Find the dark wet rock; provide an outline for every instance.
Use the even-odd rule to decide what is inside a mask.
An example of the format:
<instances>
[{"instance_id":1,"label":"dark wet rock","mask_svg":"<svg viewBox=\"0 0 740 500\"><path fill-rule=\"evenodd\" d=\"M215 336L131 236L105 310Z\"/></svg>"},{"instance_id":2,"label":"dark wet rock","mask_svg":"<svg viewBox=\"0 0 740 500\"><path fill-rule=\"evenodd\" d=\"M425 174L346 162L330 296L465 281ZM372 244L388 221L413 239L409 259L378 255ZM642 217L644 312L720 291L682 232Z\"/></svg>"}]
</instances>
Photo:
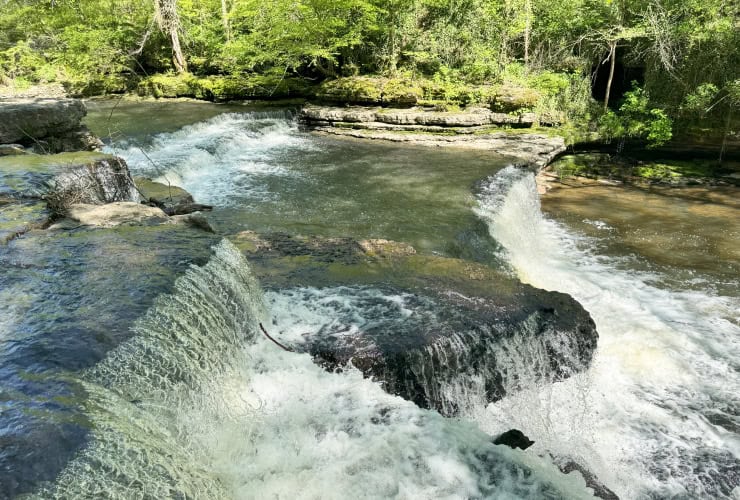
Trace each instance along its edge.
<instances>
[{"instance_id":1,"label":"dark wet rock","mask_svg":"<svg viewBox=\"0 0 740 500\"><path fill-rule=\"evenodd\" d=\"M557 459L555 462L558 467L564 474L568 474L574 471L576 471L582 475L586 483L586 485L594 491L594 496L603 500L619 500L619 496L602 483L589 469L570 459Z\"/></svg>"},{"instance_id":2,"label":"dark wet rock","mask_svg":"<svg viewBox=\"0 0 740 500\"><path fill-rule=\"evenodd\" d=\"M35 141L31 147L34 153L41 154L86 151L97 151L103 148L104 143L85 126L81 126L77 129L57 136L52 136Z\"/></svg>"},{"instance_id":3,"label":"dark wet rock","mask_svg":"<svg viewBox=\"0 0 740 500\"><path fill-rule=\"evenodd\" d=\"M541 290L523 284L511 276L483 265L456 259L416 254L409 245L387 242L368 252L367 245L348 239L302 238L245 232L231 237L232 241L248 255L259 278L269 288L287 289L298 286L327 287L344 286L349 297L355 294L362 305L369 307L371 318L361 324L338 302L328 323L315 332L307 332L299 349L308 352L327 370L338 370L350 365L382 383L386 390L426 408L433 408L446 415L458 414L471 406L498 400L507 394L535 384L560 380L588 368L594 353L598 337L593 320L578 302L566 294ZM381 296L404 297L403 309L375 297L362 295L367 287L379 290Z\"/></svg>"},{"instance_id":4,"label":"dark wet rock","mask_svg":"<svg viewBox=\"0 0 740 500\"><path fill-rule=\"evenodd\" d=\"M516 429L511 429L494 438L493 443L497 445L504 445L514 449L520 449L525 450L535 443L520 431Z\"/></svg>"},{"instance_id":5,"label":"dark wet rock","mask_svg":"<svg viewBox=\"0 0 740 500\"><path fill-rule=\"evenodd\" d=\"M196 203L179 203L171 207L165 207L164 212L168 215L172 216L179 215L184 215L194 213L194 212L209 211L213 209L213 206L209 205L202 204Z\"/></svg>"},{"instance_id":6,"label":"dark wet rock","mask_svg":"<svg viewBox=\"0 0 740 500\"><path fill-rule=\"evenodd\" d=\"M194 228L196 228L209 233L216 233L215 229L207 218L202 214L197 212L183 215L175 215L169 219L175 223L184 223Z\"/></svg>"},{"instance_id":7,"label":"dark wet rock","mask_svg":"<svg viewBox=\"0 0 740 500\"><path fill-rule=\"evenodd\" d=\"M0 143L18 143L30 146L34 145L46 152L58 152L66 150L64 146L78 140L69 135L80 132L84 134L84 130L81 125L81 120L86 114L86 109L83 101L72 99L55 99L36 98L32 99L0 99Z\"/></svg>"}]
</instances>

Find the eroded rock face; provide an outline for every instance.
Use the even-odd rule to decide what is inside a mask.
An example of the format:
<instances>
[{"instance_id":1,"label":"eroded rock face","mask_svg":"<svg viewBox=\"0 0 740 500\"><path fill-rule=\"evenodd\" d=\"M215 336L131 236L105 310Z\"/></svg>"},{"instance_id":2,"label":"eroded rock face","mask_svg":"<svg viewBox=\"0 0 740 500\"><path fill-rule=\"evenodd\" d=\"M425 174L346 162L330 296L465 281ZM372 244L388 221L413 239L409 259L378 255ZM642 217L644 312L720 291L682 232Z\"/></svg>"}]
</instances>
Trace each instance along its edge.
<instances>
[{"instance_id":1,"label":"eroded rock face","mask_svg":"<svg viewBox=\"0 0 740 500\"><path fill-rule=\"evenodd\" d=\"M536 120L536 116L532 113L509 114L493 112L484 108L477 108L464 112L441 112L425 110L421 108L401 109L386 109L378 107L363 107L359 106L343 107L322 106L308 105L301 110L301 117L309 122L350 123L372 123L393 125L397 126L404 125L451 127L477 127L489 125L509 125L532 126Z\"/></svg>"},{"instance_id":2,"label":"eroded rock face","mask_svg":"<svg viewBox=\"0 0 740 500\"><path fill-rule=\"evenodd\" d=\"M117 201L136 201L138 197L125 162L113 156L87 152L52 155L26 154L0 157L0 242L5 242L32 229L44 228L56 217L63 215L70 206L77 203L100 204Z\"/></svg>"},{"instance_id":3,"label":"eroded rock face","mask_svg":"<svg viewBox=\"0 0 740 500\"><path fill-rule=\"evenodd\" d=\"M294 341L292 347L309 353L328 370L338 370L350 365L381 382L387 391L447 415L457 415L469 408L497 400L509 393L537 384L563 379L589 367L599 337L591 317L576 300L566 294L543 291L522 283L505 273L483 265L456 259L416 254L410 246L387 241L359 242L348 239L301 238L277 234L260 235L245 231L230 238L247 254L260 281L270 289L277 289L290 298L290 307L302 307L307 317L327 319ZM269 333L282 342L287 342L278 322Z\"/></svg>"},{"instance_id":4,"label":"eroded rock face","mask_svg":"<svg viewBox=\"0 0 740 500\"><path fill-rule=\"evenodd\" d=\"M83 101L72 99L52 99L37 98L33 99L0 99L0 143L18 143L30 145L49 137L61 137L68 133L81 129L81 119L86 115L86 109Z\"/></svg>"},{"instance_id":5,"label":"eroded rock face","mask_svg":"<svg viewBox=\"0 0 740 500\"><path fill-rule=\"evenodd\" d=\"M46 183L46 190L43 196L54 213L63 214L70 207L75 204L101 204L139 200L139 196L125 161L118 157L107 155L101 155L85 161L58 166L51 180Z\"/></svg>"},{"instance_id":6,"label":"eroded rock face","mask_svg":"<svg viewBox=\"0 0 740 500\"><path fill-rule=\"evenodd\" d=\"M451 147L494 151L499 154L518 158L535 168L543 167L565 150L565 142L562 137L540 133L524 133L520 131L502 130L499 126L518 128L531 128L539 119L532 113L509 114L493 112L484 108L474 108L464 112L438 112L425 110L421 108L403 109L385 109L378 107L333 107L308 105L301 110L301 117L313 130L324 133L358 138L402 142L435 147Z\"/></svg>"}]
</instances>

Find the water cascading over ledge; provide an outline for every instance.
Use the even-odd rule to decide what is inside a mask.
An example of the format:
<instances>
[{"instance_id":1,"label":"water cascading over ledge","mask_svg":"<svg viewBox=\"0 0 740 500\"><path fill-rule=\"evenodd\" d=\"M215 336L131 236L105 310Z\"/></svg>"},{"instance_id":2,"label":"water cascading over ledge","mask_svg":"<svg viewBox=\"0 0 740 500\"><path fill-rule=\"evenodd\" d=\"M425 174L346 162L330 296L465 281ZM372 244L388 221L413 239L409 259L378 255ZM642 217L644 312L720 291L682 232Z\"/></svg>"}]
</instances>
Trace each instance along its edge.
<instances>
[{"instance_id":1,"label":"water cascading over ledge","mask_svg":"<svg viewBox=\"0 0 740 500\"><path fill-rule=\"evenodd\" d=\"M490 437L468 423L447 419L383 392L378 385L352 369L340 374L327 373L313 363L308 355L282 351L265 339L253 336L263 313L262 294L245 258L226 240L215 247L214 257L202 268L193 267L176 282L174 293L162 296L134 328L137 335L81 377L89 398L83 409L92 427L90 444L64 469L53 485L37 493L39 498L265 498L278 497L339 499L344 498L589 498L590 494L579 477L561 475L554 466L491 444Z\"/></svg>"},{"instance_id":2,"label":"water cascading over ledge","mask_svg":"<svg viewBox=\"0 0 740 500\"><path fill-rule=\"evenodd\" d=\"M225 494L216 479L203 472L198 455L188 448L185 435L177 427L178 414L194 404L193 395L208 392L207 386L234 363L240 347L251 341L264 314L261 289L251 273L249 266L238 250L225 240L215 247L211 260L203 267L192 267L176 281L173 293L159 297L151 309L132 328L134 337L110 353L101 363L84 373L82 383L89 395L85 410L94 427L92 443L62 473L53 489L42 493L41 497L66 498L131 498L141 494L154 498L221 498Z\"/></svg>"},{"instance_id":3,"label":"water cascading over ledge","mask_svg":"<svg viewBox=\"0 0 740 500\"><path fill-rule=\"evenodd\" d=\"M479 498L502 497L537 498L590 498L580 478L560 475L555 466L492 444L489 437L468 423L447 419L383 392L378 385L351 369L341 374L327 373L312 363L309 355L285 352L254 333L263 314L262 293L243 255L226 240L215 247L214 257L202 268L193 267L176 282L173 294L162 296L134 328L136 335L81 377L89 398L83 409L92 427L90 444L66 468L53 485L37 494L41 498L328 498Z\"/></svg>"},{"instance_id":4,"label":"water cascading over ledge","mask_svg":"<svg viewBox=\"0 0 740 500\"><path fill-rule=\"evenodd\" d=\"M306 238L280 234L258 234L245 232L235 236L235 241L245 249L263 283L273 290L267 293L273 315L272 333L302 351L310 353L323 367L333 371L350 365L383 384L385 389L422 407L436 409L444 415L455 415L492 402L533 383L546 384L565 378L588 368L599 338L590 315L569 295L541 290L522 283L506 272L463 260L418 254L408 245L381 240ZM295 282L314 284L310 287L295 287Z\"/></svg>"}]
</instances>

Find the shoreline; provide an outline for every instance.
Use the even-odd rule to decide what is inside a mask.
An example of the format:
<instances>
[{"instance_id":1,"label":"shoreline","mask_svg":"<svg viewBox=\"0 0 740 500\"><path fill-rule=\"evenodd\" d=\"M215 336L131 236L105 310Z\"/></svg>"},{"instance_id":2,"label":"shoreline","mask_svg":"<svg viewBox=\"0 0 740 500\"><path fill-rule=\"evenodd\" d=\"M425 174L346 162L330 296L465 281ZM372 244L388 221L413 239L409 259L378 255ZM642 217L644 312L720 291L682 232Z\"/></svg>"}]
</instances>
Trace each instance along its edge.
<instances>
[{"instance_id":1,"label":"shoreline","mask_svg":"<svg viewBox=\"0 0 740 500\"><path fill-rule=\"evenodd\" d=\"M638 142L626 143L621 154L615 154L617 145L598 142L594 136L574 138L571 130L561 124L545 123L534 113L524 111L504 113L493 111L489 108L472 106L450 110L429 106L394 107L358 105L351 103L324 105L313 104L306 97L267 99L243 99L216 102L196 97L157 97L125 93L76 98L88 102L125 102L157 103L168 102L199 103L222 106L239 106L261 108L294 108L297 112L302 126L314 133L368 140L411 144L426 147L457 148L463 150L491 150L516 159L537 172L558 170L553 166L564 157L587 158L592 155L608 158L607 162L618 164L618 169L591 164L583 177L614 184L639 186L660 184L666 186L701 185L740 185L740 150L732 140L719 174L695 175L677 180L672 178L658 179L652 171L645 175L624 174L624 165L630 165L630 169L662 160L679 162L687 158L697 162L711 163L716 156L713 146L705 141L673 142L659 148L649 149ZM60 99L58 85L27 88L24 99ZM0 104L14 100L18 95L0 94ZM581 172L567 173L557 172L561 178L579 176Z\"/></svg>"}]
</instances>

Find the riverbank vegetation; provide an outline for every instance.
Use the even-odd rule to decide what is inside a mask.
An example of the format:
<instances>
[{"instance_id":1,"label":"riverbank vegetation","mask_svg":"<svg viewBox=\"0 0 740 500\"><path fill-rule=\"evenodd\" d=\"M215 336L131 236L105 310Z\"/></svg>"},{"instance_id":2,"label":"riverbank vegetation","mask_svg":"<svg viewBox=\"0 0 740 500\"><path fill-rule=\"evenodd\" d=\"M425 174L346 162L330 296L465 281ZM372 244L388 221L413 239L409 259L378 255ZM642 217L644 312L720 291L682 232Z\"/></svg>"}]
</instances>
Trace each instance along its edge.
<instances>
[{"instance_id":1,"label":"riverbank vegetation","mask_svg":"<svg viewBox=\"0 0 740 500\"><path fill-rule=\"evenodd\" d=\"M543 122L598 132L601 137L642 138L656 145L669 140L676 131L731 136L738 124L736 110L740 102L740 35L737 3L720 0L421 0L200 0L57 0L4 0L0 21L0 84L18 89L35 83L60 82L75 96L130 92L161 97L189 96L213 100L301 97L339 102L391 105L426 104L442 110L481 106L512 113L535 112Z\"/></svg>"}]
</instances>

